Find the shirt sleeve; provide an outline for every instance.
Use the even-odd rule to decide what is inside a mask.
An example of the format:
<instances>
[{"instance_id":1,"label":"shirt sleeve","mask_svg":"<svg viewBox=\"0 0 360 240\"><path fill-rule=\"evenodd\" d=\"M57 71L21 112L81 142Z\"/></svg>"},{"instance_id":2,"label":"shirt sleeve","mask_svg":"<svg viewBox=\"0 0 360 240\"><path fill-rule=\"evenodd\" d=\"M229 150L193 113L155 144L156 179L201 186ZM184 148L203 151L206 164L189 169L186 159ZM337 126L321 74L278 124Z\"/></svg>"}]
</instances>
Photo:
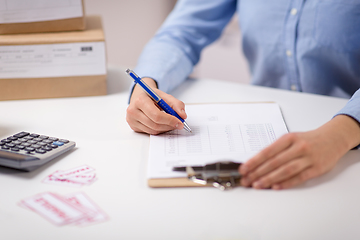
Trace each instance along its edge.
<instances>
[{"instance_id":1,"label":"shirt sleeve","mask_svg":"<svg viewBox=\"0 0 360 240\"><path fill-rule=\"evenodd\" d=\"M202 49L213 42L220 36L222 31L233 15L236 9L236 0L179 0L175 7L156 34L145 47L139 58L135 71L140 77L150 77L156 81L160 90L167 92L171 91L189 76L193 69L193 67L199 60Z\"/></svg>"},{"instance_id":2,"label":"shirt sleeve","mask_svg":"<svg viewBox=\"0 0 360 240\"><path fill-rule=\"evenodd\" d=\"M334 116L341 115L346 115L352 118L358 122L360 126L360 89L358 89L353 95L344 108L343 108ZM360 148L360 145L359 145L355 148Z\"/></svg>"}]
</instances>

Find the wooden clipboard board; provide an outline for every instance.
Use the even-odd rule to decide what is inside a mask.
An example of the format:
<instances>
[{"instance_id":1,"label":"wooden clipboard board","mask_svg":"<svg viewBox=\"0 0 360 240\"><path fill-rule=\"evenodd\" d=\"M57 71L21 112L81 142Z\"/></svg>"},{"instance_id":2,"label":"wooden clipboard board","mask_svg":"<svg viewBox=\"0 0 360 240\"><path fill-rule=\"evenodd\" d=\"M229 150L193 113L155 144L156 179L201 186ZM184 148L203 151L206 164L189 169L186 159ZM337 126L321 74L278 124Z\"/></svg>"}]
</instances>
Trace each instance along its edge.
<instances>
[{"instance_id":1,"label":"wooden clipboard board","mask_svg":"<svg viewBox=\"0 0 360 240\"><path fill-rule=\"evenodd\" d=\"M212 185L210 184L205 185L193 182L186 177L182 177L184 178L151 178L147 180L148 186L152 188L166 188L185 187L212 187ZM187 105L216 104L249 104L270 103L277 103L273 101L263 101L261 102L234 102L214 103L195 103L185 104ZM286 126L288 132L288 129L284 118L282 114L282 117ZM281 107L280 110L281 112Z\"/></svg>"},{"instance_id":2,"label":"wooden clipboard board","mask_svg":"<svg viewBox=\"0 0 360 240\"><path fill-rule=\"evenodd\" d=\"M154 179L156 178L152 179L148 179L148 186L154 188L163 188L186 187L202 187L213 186L209 184L208 185L204 185L197 183L193 182L187 178L160 178Z\"/></svg>"}]
</instances>

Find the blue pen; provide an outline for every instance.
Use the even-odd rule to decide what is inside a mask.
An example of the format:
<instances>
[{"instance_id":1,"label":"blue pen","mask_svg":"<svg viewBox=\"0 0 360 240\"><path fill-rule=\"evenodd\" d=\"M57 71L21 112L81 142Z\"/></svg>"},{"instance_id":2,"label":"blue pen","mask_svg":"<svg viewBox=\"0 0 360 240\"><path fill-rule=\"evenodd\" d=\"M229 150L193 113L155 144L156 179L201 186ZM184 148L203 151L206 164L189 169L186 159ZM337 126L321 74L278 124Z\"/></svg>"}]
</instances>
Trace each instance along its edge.
<instances>
[{"instance_id":1,"label":"blue pen","mask_svg":"<svg viewBox=\"0 0 360 240\"><path fill-rule=\"evenodd\" d=\"M139 85L158 105L162 109L167 113L176 117L183 123L185 131L192 132L190 128L186 122L159 96L135 73L132 70L128 69L127 68L126 73L129 75L134 79L135 83Z\"/></svg>"}]
</instances>

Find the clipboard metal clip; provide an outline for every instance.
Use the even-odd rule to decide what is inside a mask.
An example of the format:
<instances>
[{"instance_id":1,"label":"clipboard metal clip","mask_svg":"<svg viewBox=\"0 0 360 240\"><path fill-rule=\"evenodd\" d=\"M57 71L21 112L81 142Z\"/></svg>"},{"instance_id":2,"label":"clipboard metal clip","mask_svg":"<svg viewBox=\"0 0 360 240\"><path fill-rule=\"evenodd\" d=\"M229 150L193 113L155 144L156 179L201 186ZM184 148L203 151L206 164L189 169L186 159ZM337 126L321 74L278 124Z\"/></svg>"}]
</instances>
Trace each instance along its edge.
<instances>
[{"instance_id":1,"label":"clipboard metal clip","mask_svg":"<svg viewBox=\"0 0 360 240\"><path fill-rule=\"evenodd\" d=\"M232 187L240 186L240 182L241 176L238 169L241 163L237 163L230 161L221 161L210 164L207 164L203 166L197 166L175 167L172 169L175 171L182 171L182 172L186 171L189 180L193 181L193 182L205 185L211 185L220 190L226 190L234 188Z\"/></svg>"}]
</instances>

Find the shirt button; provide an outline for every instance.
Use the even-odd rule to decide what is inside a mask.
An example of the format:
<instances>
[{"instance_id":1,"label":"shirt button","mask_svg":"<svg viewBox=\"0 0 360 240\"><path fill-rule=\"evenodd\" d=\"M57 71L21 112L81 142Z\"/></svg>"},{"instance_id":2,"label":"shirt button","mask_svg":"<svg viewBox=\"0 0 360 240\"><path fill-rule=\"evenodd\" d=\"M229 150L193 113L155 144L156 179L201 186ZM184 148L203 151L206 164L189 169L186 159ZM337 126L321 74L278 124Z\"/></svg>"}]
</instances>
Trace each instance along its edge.
<instances>
[{"instance_id":1,"label":"shirt button","mask_svg":"<svg viewBox=\"0 0 360 240\"><path fill-rule=\"evenodd\" d=\"M297 14L297 10L298 9L294 8L292 9L291 10L291 15L296 15Z\"/></svg>"},{"instance_id":2,"label":"shirt button","mask_svg":"<svg viewBox=\"0 0 360 240\"><path fill-rule=\"evenodd\" d=\"M291 90L294 91L298 90L297 89L296 85L294 84L291 85Z\"/></svg>"},{"instance_id":3,"label":"shirt button","mask_svg":"<svg viewBox=\"0 0 360 240\"><path fill-rule=\"evenodd\" d=\"M286 50L286 54L289 58L290 57L292 56L292 52L290 50Z\"/></svg>"}]
</instances>

